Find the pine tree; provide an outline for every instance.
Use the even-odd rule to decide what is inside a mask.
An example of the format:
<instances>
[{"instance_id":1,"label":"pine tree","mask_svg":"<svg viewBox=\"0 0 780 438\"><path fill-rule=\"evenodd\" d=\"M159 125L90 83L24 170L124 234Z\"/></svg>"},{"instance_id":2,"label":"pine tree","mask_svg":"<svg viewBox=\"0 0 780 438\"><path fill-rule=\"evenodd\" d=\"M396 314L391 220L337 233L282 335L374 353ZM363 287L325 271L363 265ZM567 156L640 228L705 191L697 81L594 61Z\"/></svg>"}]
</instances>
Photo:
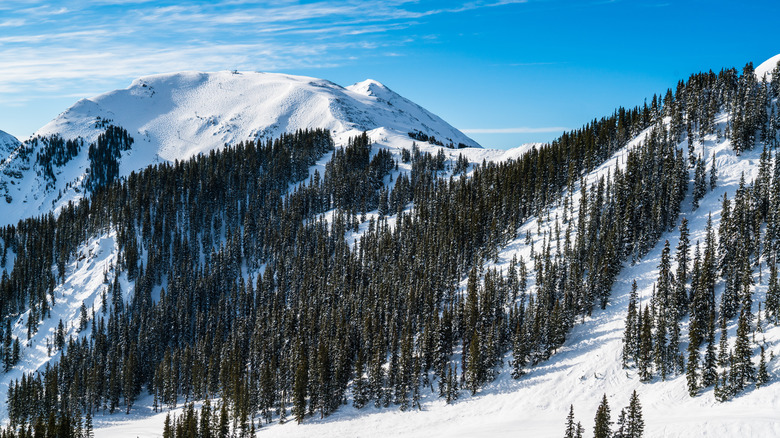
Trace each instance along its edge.
<instances>
[{"instance_id":1,"label":"pine tree","mask_svg":"<svg viewBox=\"0 0 780 438\"><path fill-rule=\"evenodd\" d=\"M707 343L701 379L702 387L708 387L715 384L718 378L717 371L717 360L714 333L714 323L708 325L709 327L707 335Z\"/></svg>"},{"instance_id":2,"label":"pine tree","mask_svg":"<svg viewBox=\"0 0 780 438\"><path fill-rule=\"evenodd\" d=\"M564 438L575 438L577 434L577 426L575 423L573 405L570 405L570 410L566 420L566 427L565 431Z\"/></svg>"},{"instance_id":3,"label":"pine tree","mask_svg":"<svg viewBox=\"0 0 780 438\"><path fill-rule=\"evenodd\" d=\"M639 324L637 310L637 284L635 279L632 284L626 320L623 340L622 359L622 365L626 369L629 359L636 361L639 342Z\"/></svg>"},{"instance_id":4,"label":"pine tree","mask_svg":"<svg viewBox=\"0 0 780 438\"><path fill-rule=\"evenodd\" d=\"M469 352L467 365L466 384L473 396L477 391L482 382L482 378L481 377L483 373L482 366L482 361L480 345L480 336L475 329L469 343Z\"/></svg>"},{"instance_id":5,"label":"pine tree","mask_svg":"<svg viewBox=\"0 0 780 438\"><path fill-rule=\"evenodd\" d=\"M727 371L723 370L721 374L719 379L716 381L714 389L714 395L716 399L721 402L724 402L728 400L734 395L732 383L729 379Z\"/></svg>"},{"instance_id":6,"label":"pine tree","mask_svg":"<svg viewBox=\"0 0 780 438\"><path fill-rule=\"evenodd\" d=\"M760 354L760 358L759 365L756 377L756 387L759 388L766 385L770 381L769 376L766 365L765 351L763 346L761 346Z\"/></svg>"},{"instance_id":7,"label":"pine tree","mask_svg":"<svg viewBox=\"0 0 780 438\"><path fill-rule=\"evenodd\" d=\"M698 208L699 204L699 201L703 198L706 193L706 181L705 174L706 176L705 165L703 160L700 155L696 161L694 173L693 206L694 210Z\"/></svg>"},{"instance_id":8,"label":"pine tree","mask_svg":"<svg viewBox=\"0 0 780 438\"><path fill-rule=\"evenodd\" d=\"M606 394L604 394L601 402L596 412L594 431L594 438L610 438L612 434L611 427L610 410L607 399Z\"/></svg>"},{"instance_id":9,"label":"pine tree","mask_svg":"<svg viewBox=\"0 0 780 438\"><path fill-rule=\"evenodd\" d=\"M719 344L718 355L718 365L721 367L725 367L729 365L729 355L730 353L728 341L728 337L726 323L724 320L721 320L721 328Z\"/></svg>"},{"instance_id":10,"label":"pine tree","mask_svg":"<svg viewBox=\"0 0 780 438\"><path fill-rule=\"evenodd\" d=\"M682 218L679 228L680 235L679 242L676 248L677 274L676 272L675 300L676 310L678 319L688 311L688 294L686 285L688 280L688 266L690 259L690 246L688 224L687 218Z\"/></svg>"},{"instance_id":11,"label":"pine tree","mask_svg":"<svg viewBox=\"0 0 780 438\"><path fill-rule=\"evenodd\" d=\"M716 162L715 158L716 156L715 152L713 152L711 162L710 175L709 182L710 190L714 190L716 188L717 184L717 169Z\"/></svg>"},{"instance_id":12,"label":"pine tree","mask_svg":"<svg viewBox=\"0 0 780 438\"><path fill-rule=\"evenodd\" d=\"M743 308L740 314L737 330L737 335L734 348L734 357L731 366L731 371L734 376L734 391L738 392L742 390L748 382L755 379L755 370L752 363L752 351L749 338L750 329L747 314L749 310Z\"/></svg>"},{"instance_id":13,"label":"pine tree","mask_svg":"<svg viewBox=\"0 0 780 438\"><path fill-rule=\"evenodd\" d=\"M651 365L653 348L652 337L652 319L650 315L650 311L647 305L643 313L641 328L640 351L639 358L637 366L639 375L641 381L649 381L652 377Z\"/></svg>"},{"instance_id":14,"label":"pine tree","mask_svg":"<svg viewBox=\"0 0 780 438\"><path fill-rule=\"evenodd\" d=\"M85 418L84 431L84 438L94 438L93 425L92 416L90 410L88 407Z\"/></svg>"},{"instance_id":15,"label":"pine tree","mask_svg":"<svg viewBox=\"0 0 780 438\"><path fill-rule=\"evenodd\" d=\"M775 263L770 263L770 274L769 285L766 293L765 312L767 319L773 319L776 326L780 320L780 282L778 282L778 278L777 267Z\"/></svg>"},{"instance_id":16,"label":"pine tree","mask_svg":"<svg viewBox=\"0 0 780 438\"><path fill-rule=\"evenodd\" d=\"M227 408L227 404L224 399L220 404L221 404L218 424L216 432L216 438L228 438L230 435L229 416ZM280 419L280 423L283 423L282 419Z\"/></svg>"},{"instance_id":17,"label":"pine tree","mask_svg":"<svg viewBox=\"0 0 780 438\"><path fill-rule=\"evenodd\" d=\"M627 416L625 432L625 438L640 438L643 436L645 424L642 414L642 409L637 392L634 390L630 399L629 405L627 409Z\"/></svg>"},{"instance_id":18,"label":"pine tree","mask_svg":"<svg viewBox=\"0 0 780 438\"><path fill-rule=\"evenodd\" d=\"M689 395L692 397L696 396L699 387L697 371L699 366L699 355L698 348L695 347L693 343L689 343L688 354L688 359L686 376Z\"/></svg>"},{"instance_id":19,"label":"pine tree","mask_svg":"<svg viewBox=\"0 0 780 438\"><path fill-rule=\"evenodd\" d=\"M308 387L308 368L305 350L301 341L299 341L299 349L298 364L296 369L293 393L293 411L298 424L302 423L305 417L306 409L306 398Z\"/></svg>"},{"instance_id":20,"label":"pine tree","mask_svg":"<svg viewBox=\"0 0 780 438\"><path fill-rule=\"evenodd\" d=\"M170 413L169 412L166 416L164 423L163 430L163 438L174 438L174 430L172 426L171 421Z\"/></svg>"},{"instance_id":21,"label":"pine tree","mask_svg":"<svg viewBox=\"0 0 780 438\"><path fill-rule=\"evenodd\" d=\"M626 409L621 409L618 419L616 423L617 428L611 438L624 438L626 431Z\"/></svg>"}]
</instances>

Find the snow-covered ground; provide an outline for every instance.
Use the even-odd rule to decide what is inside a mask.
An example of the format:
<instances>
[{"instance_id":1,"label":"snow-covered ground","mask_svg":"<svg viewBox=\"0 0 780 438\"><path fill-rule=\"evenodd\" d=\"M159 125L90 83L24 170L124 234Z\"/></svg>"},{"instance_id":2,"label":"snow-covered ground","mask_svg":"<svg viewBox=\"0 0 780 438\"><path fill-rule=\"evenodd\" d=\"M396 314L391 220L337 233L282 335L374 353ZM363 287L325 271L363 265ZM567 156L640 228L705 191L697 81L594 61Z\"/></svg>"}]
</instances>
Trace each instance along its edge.
<instances>
[{"instance_id":1,"label":"snow-covered ground","mask_svg":"<svg viewBox=\"0 0 780 438\"><path fill-rule=\"evenodd\" d=\"M0 172L2 172L4 165L13 152L17 149L20 144L19 140L13 136L3 131L0 131Z\"/></svg>"}]
</instances>

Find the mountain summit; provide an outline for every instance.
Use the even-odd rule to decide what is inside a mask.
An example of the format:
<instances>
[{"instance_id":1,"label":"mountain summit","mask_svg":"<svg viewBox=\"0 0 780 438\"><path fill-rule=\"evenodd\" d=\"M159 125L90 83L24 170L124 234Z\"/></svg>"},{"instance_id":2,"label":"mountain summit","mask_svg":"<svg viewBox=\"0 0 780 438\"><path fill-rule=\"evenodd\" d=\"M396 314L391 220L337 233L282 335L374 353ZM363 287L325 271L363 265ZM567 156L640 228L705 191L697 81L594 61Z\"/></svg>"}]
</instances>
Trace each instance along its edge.
<instances>
[{"instance_id":1,"label":"mountain summit","mask_svg":"<svg viewBox=\"0 0 780 438\"><path fill-rule=\"evenodd\" d=\"M274 73L224 72L185 72L147 76L137 79L127 88L80 100L34 134L13 158L5 160L11 153L0 149L0 155L8 171L0 177L0 199L13 206L0 222L8 224L58 208L69 200L82 198L89 165L88 148L110 127L122 128L132 140L117 155L117 176L124 176L155 163L179 161L240 141L272 139L298 130L318 128L330 131L336 143L341 144L359 132L368 131L375 140L389 136L404 136L414 132L417 138L455 147L481 147L477 143L438 117L374 80L368 80L345 88L327 80ZM77 141L69 147L62 142Z\"/></svg>"},{"instance_id":2,"label":"mountain summit","mask_svg":"<svg viewBox=\"0 0 780 438\"><path fill-rule=\"evenodd\" d=\"M82 99L35 134L45 136L57 133L66 138L81 137L90 142L102 131L94 128L97 118L126 129L136 140L157 148L161 158L168 160L185 159L195 154L248 139L277 137L283 133L309 128L323 128L332 131L337 138L345 132L368 131L381 127L400 132L415 130L434 136L444 142L475 147L479 145L435 115L392 91L377 81L369 80L344 88L330 81L308 77L271 73L239 72L183 72L142 77L136 80L126 89L113 91L88 99Z\"/></svg>"}]
</instances>

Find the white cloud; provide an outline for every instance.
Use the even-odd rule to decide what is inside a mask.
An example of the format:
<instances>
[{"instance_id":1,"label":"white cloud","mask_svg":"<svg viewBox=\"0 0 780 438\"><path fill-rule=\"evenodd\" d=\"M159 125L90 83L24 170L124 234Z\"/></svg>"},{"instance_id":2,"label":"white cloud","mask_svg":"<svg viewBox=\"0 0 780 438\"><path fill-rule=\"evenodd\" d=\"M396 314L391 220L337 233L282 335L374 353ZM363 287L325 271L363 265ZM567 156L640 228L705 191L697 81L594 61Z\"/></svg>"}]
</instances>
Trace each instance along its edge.
<instances>
[{"instance_id":1,"label":"white cloud","mask_svg":"<svg viewBox=\"0 0 780 438\"><path fill-rule=\"evenodd\" d=\"M445 8L433 8L418 0L324 0L304 4L288 0L226 0L215 2L173 2L164 7L147 0L54 1L32 0L4 0L0 3L2 35L0 39L0 94L6 94L10 88L16 95L39 94L44 92L73 93L95 89L95 81L129 79L146 74L184 70L284 70L338 66L361 58L399 52L415 38L413 34L399 36L399 31L424 23L425 18L438 14L455 13L521 2L526 0L462 0Z\"/></svg>"},{"instance_id":2,"label":"white cloud","mask_svg":"<svg viewBox=\"0 0 780 438\"><path fill-rule=\"evenodd\" d=\"M461 131L467 134L518 134L541 133L550 133L566 131L570 128L562 127L518 127L514 128L485 128L465 129L461 129Z\"/></svg>"}]
</instances>

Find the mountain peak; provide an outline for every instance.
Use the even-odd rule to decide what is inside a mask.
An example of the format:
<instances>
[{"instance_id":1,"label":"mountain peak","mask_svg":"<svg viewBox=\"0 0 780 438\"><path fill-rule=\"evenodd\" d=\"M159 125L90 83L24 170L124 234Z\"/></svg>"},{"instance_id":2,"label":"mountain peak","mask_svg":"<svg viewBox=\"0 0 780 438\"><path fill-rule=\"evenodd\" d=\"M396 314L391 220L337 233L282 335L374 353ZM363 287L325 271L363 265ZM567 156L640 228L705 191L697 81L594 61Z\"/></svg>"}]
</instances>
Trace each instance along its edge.
<instances>
[{"instance_id":1,"label":"mountain peak","mask_svg":"<svg viewBox=\"0 0 780 438\"><path fill-rule=\"evenodd\" d=\"M345 88L351 91L368 96L373 96L380 97L388 93L397 94L378 81L373 79L366 79L366 80L359 82Z\"/></svg>"}]
</instances>

